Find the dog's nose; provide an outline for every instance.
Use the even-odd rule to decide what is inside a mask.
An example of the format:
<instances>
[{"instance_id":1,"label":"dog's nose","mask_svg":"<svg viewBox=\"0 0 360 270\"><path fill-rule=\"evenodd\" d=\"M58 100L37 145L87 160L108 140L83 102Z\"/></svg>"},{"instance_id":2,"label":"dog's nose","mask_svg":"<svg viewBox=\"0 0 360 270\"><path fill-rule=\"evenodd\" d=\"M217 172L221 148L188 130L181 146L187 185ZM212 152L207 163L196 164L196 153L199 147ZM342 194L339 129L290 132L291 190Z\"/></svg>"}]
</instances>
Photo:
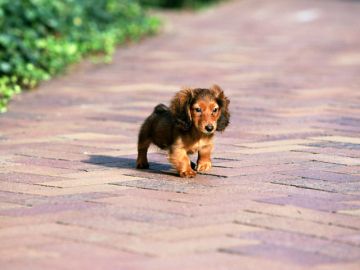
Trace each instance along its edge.
<instances>
[{"instance_id":1,"label":"dog's nose","mask_svg":"<svg viewBox=\"0 0 360 270\"><path fill-rule=\"evenodd\" d=\"M214 128L212 124L209 124L205 126L206 131L210 132L213 131Z\"/></svg>"}]
</instances>

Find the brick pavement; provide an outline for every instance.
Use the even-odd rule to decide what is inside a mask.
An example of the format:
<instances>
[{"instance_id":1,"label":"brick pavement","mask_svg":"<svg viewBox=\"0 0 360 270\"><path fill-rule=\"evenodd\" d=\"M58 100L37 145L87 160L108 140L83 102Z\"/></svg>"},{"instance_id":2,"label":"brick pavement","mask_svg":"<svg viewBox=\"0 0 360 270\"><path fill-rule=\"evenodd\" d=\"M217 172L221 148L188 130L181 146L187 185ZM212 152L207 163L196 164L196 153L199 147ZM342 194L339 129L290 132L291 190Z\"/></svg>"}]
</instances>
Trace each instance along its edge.
<instances>
[{"instance_id":1,"label":"brick pavement","mask_svg":"<svg viewBox=\"0 0 360 270\"><path fill-rule=\"evenodd\" d=\"M126 48L120 48L112 65L88 65L43 85L38 90L20 95L10 105L9 112L0 116L0 269L7 269L218 269L359 269L360 265L360 22L360 2L356 1L232 1L198 14L180 13L165 14L166 26L162 34ZM217 136L212 170L187 181L175 176L163 153L153 149L150 154L151 170L141 171L135 170L137 132L142 121L158 102L166 103L182 85L207 86L219 83L231 99L232 122L227 131Z\"/></svg>"}]
</instances>

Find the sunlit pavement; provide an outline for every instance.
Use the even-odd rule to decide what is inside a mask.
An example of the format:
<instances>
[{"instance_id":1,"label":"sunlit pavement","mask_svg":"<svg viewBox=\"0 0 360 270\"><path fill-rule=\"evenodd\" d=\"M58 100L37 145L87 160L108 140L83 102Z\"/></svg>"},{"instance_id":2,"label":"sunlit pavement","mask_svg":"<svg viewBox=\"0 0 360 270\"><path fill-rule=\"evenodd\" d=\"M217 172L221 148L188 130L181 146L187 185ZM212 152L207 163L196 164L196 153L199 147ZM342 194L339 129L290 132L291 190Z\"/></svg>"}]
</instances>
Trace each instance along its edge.
<instances>
[{"instance_id":1,"label":"sunlit pavement","mask_svg":"<svg viewBox=\"0 0 360 270\"><path fill-rule=\"evenodd\" d=\"M44 84L38 90L20 95L10 104L9 112L0 116L0 269L172 269L211 269L359 269L360 261L360 1L256 1L227 2L198 14L184 13L168 13L163 17L167 22L162 34L119 49L112 65L80 66L66 75ZM151 170L135 170L137 132L142 121L158 103L166 103L181 86L209 86L214 83L221 85L231 100L231 125L223 134L217 134L212 171L186 181L175 175L167 160L166 154L153 148L149 156Z\"/></svg>"}]
</instances>

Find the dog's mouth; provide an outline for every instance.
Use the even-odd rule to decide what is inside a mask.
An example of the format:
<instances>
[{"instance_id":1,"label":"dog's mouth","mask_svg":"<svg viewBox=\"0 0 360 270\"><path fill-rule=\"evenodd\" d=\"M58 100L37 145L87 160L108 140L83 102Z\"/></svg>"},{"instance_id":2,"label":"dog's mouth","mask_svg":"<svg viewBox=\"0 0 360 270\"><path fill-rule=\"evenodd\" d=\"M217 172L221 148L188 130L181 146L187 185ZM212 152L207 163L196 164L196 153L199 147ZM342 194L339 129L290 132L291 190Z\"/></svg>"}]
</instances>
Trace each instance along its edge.
<instances>
[{"instance_id":1,"label":"dog's mouth","mask_svg":"<svg viewBox=\"0 0 360 270\"><path fill-rule=\"evenodd\" d=\"M206 135L210 135L214 133L214 131L208 132L209 131L204 131L202 132Z\"/></svg>"}]
</instances>

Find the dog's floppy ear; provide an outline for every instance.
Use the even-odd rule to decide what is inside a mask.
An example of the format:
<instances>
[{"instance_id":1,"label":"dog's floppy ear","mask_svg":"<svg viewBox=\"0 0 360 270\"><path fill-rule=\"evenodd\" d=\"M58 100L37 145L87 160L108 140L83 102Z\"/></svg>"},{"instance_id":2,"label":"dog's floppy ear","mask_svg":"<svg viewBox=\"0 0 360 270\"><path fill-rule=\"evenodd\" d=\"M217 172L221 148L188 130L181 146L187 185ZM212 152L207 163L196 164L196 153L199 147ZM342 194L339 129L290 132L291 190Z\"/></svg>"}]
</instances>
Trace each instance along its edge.
<instances>
[{"instance_id":1,"label":"dog's floppy ear","mask_svg":"<svg viewBox=\"0 0 360 270\"><path fill-rule=\"evenodd\" d=\"M175 95L170 104L170 109L172 113L175 118L176 125L185 131L190 129L192 125L192 122L190 110L191 103L193 99L193 89L189 88L184 88Z\"/></svg>"},{"instance_id":2,"label":"dog's floppy ear","mask_svg":"<svg viewBox=\"0 0 360 270\"><path fill-rule=\"evenodd\" d=\"M217 126L216 130L219 131L224 131L225 129L228 125L230 121L230 117L229 106L230 100L225 96L223 90L216 84L211 87L211 90L214 94L216 100L220 108L221 112L221 114L217 122Z\"/></svg>"}]
</instances>

